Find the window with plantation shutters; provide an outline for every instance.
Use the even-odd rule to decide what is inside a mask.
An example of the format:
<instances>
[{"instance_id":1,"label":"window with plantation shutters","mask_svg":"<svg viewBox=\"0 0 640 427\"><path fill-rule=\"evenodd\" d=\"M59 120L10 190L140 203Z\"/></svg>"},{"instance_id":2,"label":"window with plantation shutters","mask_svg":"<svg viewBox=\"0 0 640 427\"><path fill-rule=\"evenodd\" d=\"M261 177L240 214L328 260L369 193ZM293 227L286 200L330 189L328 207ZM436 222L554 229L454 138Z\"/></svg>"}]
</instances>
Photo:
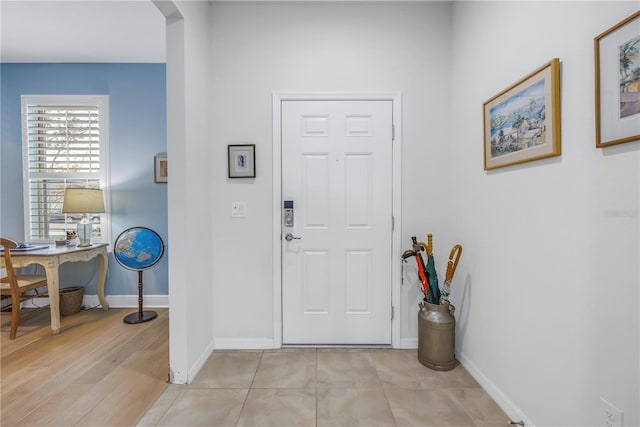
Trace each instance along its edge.
<instances>
[{"instance_id":1,"label":"window with plantation shutters","mask_svg":"<svg viewBox=\"0 0 640 427\"><path fill-rule=\"evenodd\" d=\"M35 96L23 95L22 99L25 235L25 241L46 241L66 239L66 230L76 230L82 214L62 214L62 203L66 187L103 188L106 214L91 214L90 219L94 223L92 241L107 241L109 234L109 202L107 179L108 164L107 160L108 152L107 142L108 130L108 96Z\"/></svg>"}]
</instances>

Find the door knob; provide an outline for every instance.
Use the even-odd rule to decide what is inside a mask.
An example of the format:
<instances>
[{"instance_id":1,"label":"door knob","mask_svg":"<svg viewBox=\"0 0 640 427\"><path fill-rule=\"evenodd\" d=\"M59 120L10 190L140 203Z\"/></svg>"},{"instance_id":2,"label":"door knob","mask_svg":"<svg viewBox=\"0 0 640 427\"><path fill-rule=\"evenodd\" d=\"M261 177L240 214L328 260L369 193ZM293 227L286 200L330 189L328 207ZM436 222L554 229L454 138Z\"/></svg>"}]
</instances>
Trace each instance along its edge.
<instances>
[{"instance_id":1,"label":"door knob","mask_svg":"<svg viewBox=\"0 0 640 427\"><path fill-rule=\"evenodd\" d=\"M285 236L285 240L290 241L294 240L299 240L302 238L300 237L296 237L291 233L287 233Z\"/></svg>"}]
</instances>

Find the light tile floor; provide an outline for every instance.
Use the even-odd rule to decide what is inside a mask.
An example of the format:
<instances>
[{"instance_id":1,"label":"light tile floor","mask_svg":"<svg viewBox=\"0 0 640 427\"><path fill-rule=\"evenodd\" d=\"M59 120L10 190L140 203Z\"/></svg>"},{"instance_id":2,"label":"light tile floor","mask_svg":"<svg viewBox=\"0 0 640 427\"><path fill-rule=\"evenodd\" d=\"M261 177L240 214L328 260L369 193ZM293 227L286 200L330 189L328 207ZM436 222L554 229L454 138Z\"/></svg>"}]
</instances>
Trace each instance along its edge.
<instances>
[{"instance_id":1,"label":"light tile floor","mask_svg":"<svg viewBox=\"0 0 640 427\"><path fill-rule=\"evenodd\" d=\"M215 351L191 385L170 385L141 420L137 426L267 426L290 427L317 426L465 426L486 427L507 425L508 418L489 396L461 365L447 372L434 371L420 364L415 350L370 349L284 349L259 351Z\"/></svg>"}]
</instances>

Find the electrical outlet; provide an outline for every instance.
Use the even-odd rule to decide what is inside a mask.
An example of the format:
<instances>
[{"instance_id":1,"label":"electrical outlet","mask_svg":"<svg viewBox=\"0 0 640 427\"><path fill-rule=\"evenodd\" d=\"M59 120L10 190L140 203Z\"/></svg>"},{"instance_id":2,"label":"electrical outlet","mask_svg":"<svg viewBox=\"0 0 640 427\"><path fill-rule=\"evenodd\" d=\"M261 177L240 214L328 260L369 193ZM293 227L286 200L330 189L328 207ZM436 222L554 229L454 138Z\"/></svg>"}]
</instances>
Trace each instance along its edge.
<instances>
[{"instance_id":1,"label":"electrical outlet","mask_svg":"<svg viewBox=\"0 0 640 427\"><path fill-rule=\"evenodd\" d=\"M601 397L602 418L604 427L623 427L623 412L612 404Z\"/></svg>"}]
</instances>

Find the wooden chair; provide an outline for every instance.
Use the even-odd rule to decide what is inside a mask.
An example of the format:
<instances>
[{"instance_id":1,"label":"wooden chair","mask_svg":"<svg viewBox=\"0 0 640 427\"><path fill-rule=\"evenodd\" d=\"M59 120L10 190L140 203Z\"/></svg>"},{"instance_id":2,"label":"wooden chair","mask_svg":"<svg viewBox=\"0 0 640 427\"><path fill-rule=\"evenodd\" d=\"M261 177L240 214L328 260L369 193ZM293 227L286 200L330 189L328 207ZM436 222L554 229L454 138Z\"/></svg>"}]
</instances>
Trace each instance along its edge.
<instances>
[{"instance_id":1,"label":"wooden chair","mask_svg":"<svg viewBox=\"0 0 640 427\"><path fill-rule=\"evenodd\" d=\"M47 286L46 276L42 275L16 275L13 267L11 253L10 249L18 247L17 243L11 240L0 238L0 243L4 249L3 254L5 262L5 268L7 276L0 279L0 295L5 296L10 296L11 300L11 320L10 339L15 339L20 318L21 302L29 300L38 297L46 296L46 293L26 293ZM49 307L48 305L29 311L29 314Z\"/></svg>"}]
</instances>

